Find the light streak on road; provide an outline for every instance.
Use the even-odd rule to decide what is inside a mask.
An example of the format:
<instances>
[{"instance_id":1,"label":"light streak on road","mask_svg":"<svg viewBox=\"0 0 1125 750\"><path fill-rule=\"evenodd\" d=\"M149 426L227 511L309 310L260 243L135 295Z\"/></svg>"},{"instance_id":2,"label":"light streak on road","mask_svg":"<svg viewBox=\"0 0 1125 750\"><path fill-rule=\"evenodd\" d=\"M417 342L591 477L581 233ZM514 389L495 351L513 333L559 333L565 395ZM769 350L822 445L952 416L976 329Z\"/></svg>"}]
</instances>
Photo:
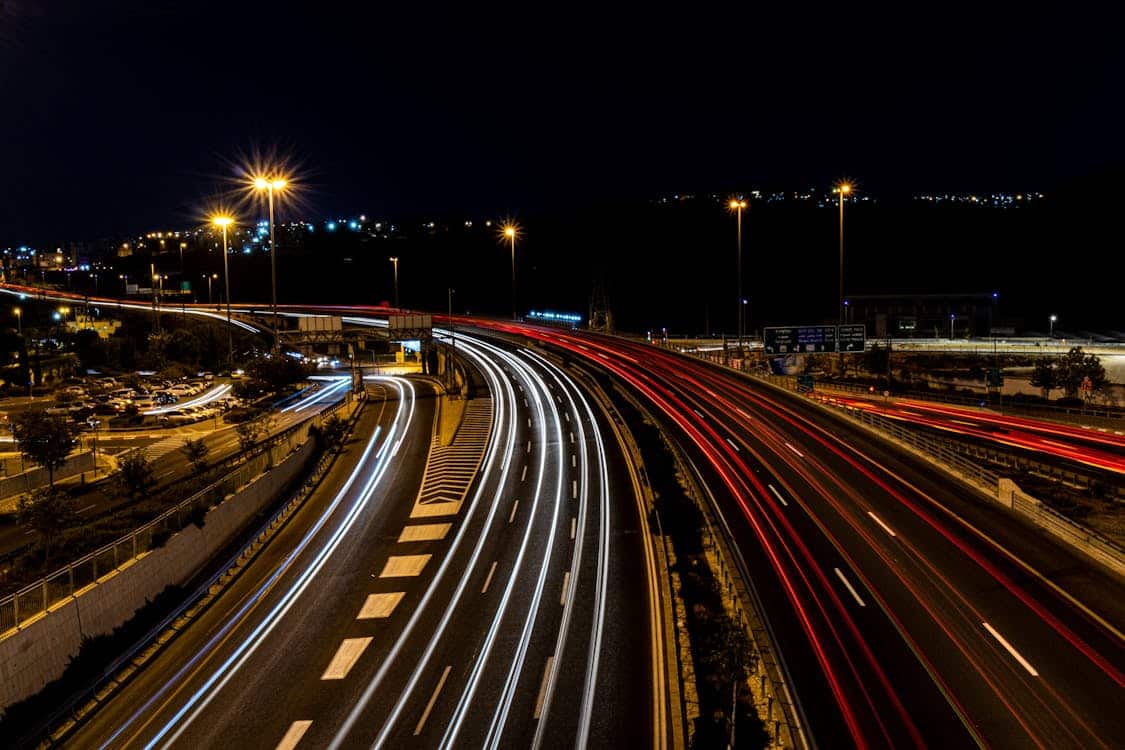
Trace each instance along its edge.
<instances>
[{"instance_id":1,"label":"light streak on road","mask_svg":"<svg viewBox=\"0 0 1125 750\"><path fill-rule=\"evenodd\" d=\"M304 409L336 399L350 388L352 380L350 376L313 376L309 379L326 382L326 386L321 388L298 401L282 409L282 413L291 412L299 412Z\"/></svg>"},{"instance_id":2,"label":"light streak on road","mask_svg":"<svg viewBox=\"0 0 1125 750\"><path fill-rule=\"evenodd\" d=\"M233 387L229 384L223 384L215 387L200 396L185 402L170 404L143 412L144 415L158 415L163 414L183 408L201 406L227 397Z\"/></svg>"}]
</instances>

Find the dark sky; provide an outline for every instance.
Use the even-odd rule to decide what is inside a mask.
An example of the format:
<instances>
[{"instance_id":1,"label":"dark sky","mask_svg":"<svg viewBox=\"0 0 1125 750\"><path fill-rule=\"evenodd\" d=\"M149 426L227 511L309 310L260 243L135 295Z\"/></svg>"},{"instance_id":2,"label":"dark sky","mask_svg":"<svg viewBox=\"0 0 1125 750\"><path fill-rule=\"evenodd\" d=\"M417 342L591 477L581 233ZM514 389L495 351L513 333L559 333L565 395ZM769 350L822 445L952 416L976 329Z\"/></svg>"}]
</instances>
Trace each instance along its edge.
<instances>
[{"instance_id":1,"label":"dark sky","mask_svg":"<svg viewBox=\"0 0 1125 750\"><path fill-rule=\"evenodd\" d=\"M241 154L276 149L302 165L308 214L529 212L621 197L649 197L667 191L804 187L848 174L876 195L917 190L1040 189L1123 166L1125 61L1121 12L1067 3L1042 16L1031 3L926 3L917 10L862 8L860 3L682 3L665 7L531 2L516 9L480 4L302 2L290 9L286 3L147 0L0 0L0 244L97 236L192 222Z\"/></svg>"}]
</instances>

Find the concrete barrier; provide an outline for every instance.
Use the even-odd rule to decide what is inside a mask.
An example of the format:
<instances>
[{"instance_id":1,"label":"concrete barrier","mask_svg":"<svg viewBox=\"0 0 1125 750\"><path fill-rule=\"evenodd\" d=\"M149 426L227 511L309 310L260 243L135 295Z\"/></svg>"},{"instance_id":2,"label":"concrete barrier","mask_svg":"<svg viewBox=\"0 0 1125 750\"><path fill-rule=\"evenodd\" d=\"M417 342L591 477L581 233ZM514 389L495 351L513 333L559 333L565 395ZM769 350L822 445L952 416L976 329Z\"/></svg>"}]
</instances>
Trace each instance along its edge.
<instances>
[{"instance_id":1,"label":"concrete barrier","mask_svg":"<svg viewBox=\"0 0 1125 750\"><path fill-rule=\"evenodd\" d=\"M77 654L84 638L110 633L133 616L135 612L168 586L187 582L290 482L300 473L315 450L314 441L308 441L274 467L208 511L202 528L189 525L171 537L164 546L126 563L53 607L17 631L10 631L0 642L0 711L14 703L38 692L47 684L61 676L71 658Z\"/></svg>"}]
</instances>

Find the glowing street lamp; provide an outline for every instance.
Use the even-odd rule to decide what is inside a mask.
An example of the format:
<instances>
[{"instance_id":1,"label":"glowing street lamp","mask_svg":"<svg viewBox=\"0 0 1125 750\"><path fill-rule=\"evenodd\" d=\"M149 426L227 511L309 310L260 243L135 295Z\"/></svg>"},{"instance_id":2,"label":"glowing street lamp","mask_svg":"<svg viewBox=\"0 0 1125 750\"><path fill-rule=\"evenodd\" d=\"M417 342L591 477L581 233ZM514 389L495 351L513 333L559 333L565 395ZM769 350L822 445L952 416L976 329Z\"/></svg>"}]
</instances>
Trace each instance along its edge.
<instances>
[{"instance_id":1,"label":"glowing street lamp","mask_svg":"<svg viewBox=\"0 0 1125 750\"><path fill-rule=\"evenodd\" d=\"M512 314L513 320L517 320L516 287L515 245L518 232L518 228L513 223L507 223L502 228L502 236L506 239L510 241L511 253L511 258L512 280L511 284L512 290Z\"/></svg>"},{"instance_id":2,"label":"glowing street lamp","mask_svg":"<svg viewBox=\"0 0 1125 750\"><path fill-rule=\"evenodd\" d=\"M233 363L233 334L231 326L231 304L228 259L228 243L227 236L228 227L234 222L231 217L223 215L217 215L211 218L211 223L221 228L223 240L223 252L224 282L226 301L228 340L228 361ZM210 300L210 285L209 287L209 302Z\"/></svg>"},{"instance_id":3,"label":"glowing street lamp","mask_svg":"<svg viewBox=\"0 0 1125 750\"><path fill-rule=\"evenodd\" d=\"M852 192L852 185L847 182L842 182L837 185L835 190L838 194L839 198L839 302L838 311L840 323L844 324L844 218L844 198Z\"/></svg>"},{"instance_id":4,"label":"glowing street lamp","mask_svg":"<svg viewBox=\"0 0 1125 750\"><path fill-rule=\"evenodd\" d=\"M203 277L207 282L208 286L208 304L210 305L212 302L212 281L220 276L216 272L211 274L204 274Z\"/></svg>"},{"instance_id":5,"label":"glowing street lamp","mask_svg":"<svg viewBox=\"0 0 1125 750\"><path fill-rule=\"evenodd\" d=\"M389 257L389 261L393 264L394 272L394 306L397 310L399 307L398 276L398 265L399 259L397 256Z\"/></svg>"},{"instance_id":6,"label":"glowing street lamp","mask_svg":"<svg viewBox=\"0 0 1125 750\"><path fill-rule=\"evenodd\" d=\"M18 336L19 334L22 338L22 312L21 308L17 306L13 308L13 312L17 319Z\"/></svg>"},{"instance_id":7,"label":"glowing street lamp","mask_svg":"<svg viewBox=\"0 0 1125 750\"><path fill-rule=\"evenodd\" d=\"M742 245L741 222L742 211L748 206L747 201L740 198L733 198L729 201L728 208L736 213L737 259L736 271L737 285L737 333L740 350L743 338L743 321L742 268Z\"/></svg>"},{"instance_id":8,"label":"glowing street lamp","mask_svg":"<svg viewBox=\"0 0 1125 750\"><path fill-rule=\"evenodd\" d=\"M253 182L254 189L261 191L265 190L268 194L271 273L271 309L273 317L273 324L275 332L278 330L277 303L276 249L274 219L274 194L286 188L288 183L286 179L277 177L269 179L262 177L256 177ZM275 335L275 348L279 343Z\"/></svg>"},{"instance_id":9,"label":"glowing street lamp","mask_svg":"<svg viewBox=\"0 0 1125 750\"><path fill-rule=\"evenodd\" d=\"M1049 317L1049 338L1053 338L1053 329L1058 317L1056 314L1051 314Z\"/></svg>"}]
</instances>

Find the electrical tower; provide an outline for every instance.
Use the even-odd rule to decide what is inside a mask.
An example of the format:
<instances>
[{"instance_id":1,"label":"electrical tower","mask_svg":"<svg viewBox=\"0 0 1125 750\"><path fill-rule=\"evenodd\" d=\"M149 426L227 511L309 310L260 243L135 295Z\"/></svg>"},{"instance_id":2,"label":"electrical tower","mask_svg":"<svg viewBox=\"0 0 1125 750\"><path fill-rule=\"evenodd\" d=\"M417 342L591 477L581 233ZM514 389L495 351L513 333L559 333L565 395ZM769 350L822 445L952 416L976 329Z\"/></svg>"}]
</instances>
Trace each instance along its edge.
<instances>
[{"instance_id":1,"label":"electrical tower","mask_svg":"<svg viewBox=\"0 0 1125 750\"><path fill-rule=\"evenodd\" d=\"M606 333L613 333L614 329L612 312L610 308L607 287L603 276L599 275L595 281L593 292L590 299L588 326L591 331Z\"/></svg>"}]
</instances>

